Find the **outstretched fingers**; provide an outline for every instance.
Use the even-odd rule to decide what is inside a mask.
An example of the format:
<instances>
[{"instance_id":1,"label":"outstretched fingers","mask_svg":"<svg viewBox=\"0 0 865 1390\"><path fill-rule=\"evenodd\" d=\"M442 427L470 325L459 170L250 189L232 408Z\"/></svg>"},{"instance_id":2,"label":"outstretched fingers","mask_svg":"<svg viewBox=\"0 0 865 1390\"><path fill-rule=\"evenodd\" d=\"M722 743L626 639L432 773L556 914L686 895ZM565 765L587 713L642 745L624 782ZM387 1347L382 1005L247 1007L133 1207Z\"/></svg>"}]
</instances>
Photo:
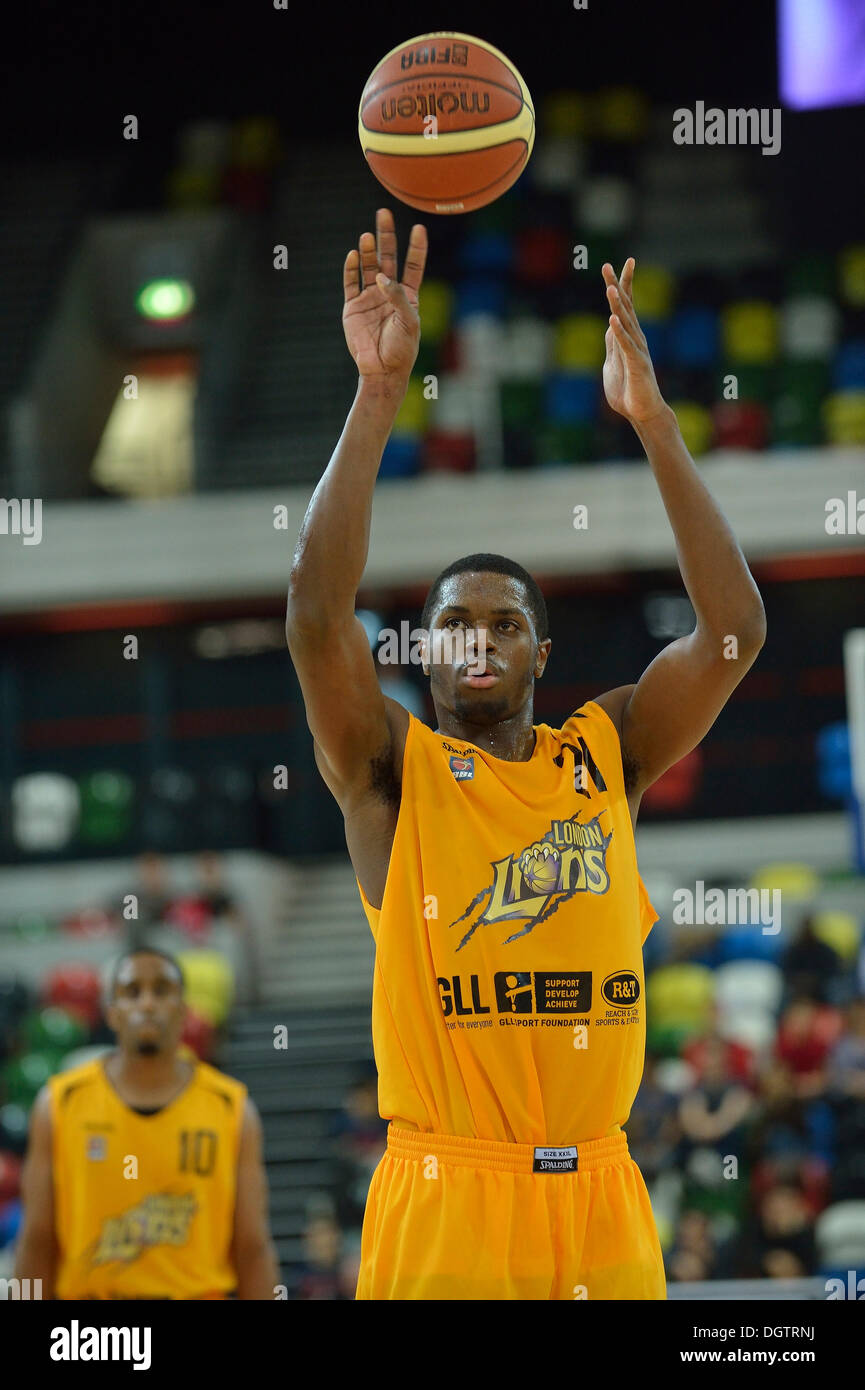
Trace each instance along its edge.
<instances>
[{"instance_id":1,"label":"outstretched fingers","mask_svg":"<svg viewBox=\"0 0 865 1390\"><path fill-rule=\"evenodd\" d=\"M380 269L377 252L375 235L371 232L363 232L359 240L359 253L362 290L375 284L375 278Z\"/></svg>"},{"instance_id":2,"label":"outstretched fingers","mask_svg":"<svg viewBox=\"0 0 865 1390\"><path fill-rule=\"evenodd\" d=\"M345 301L346 303L360 295L359 270L359 255L357 250L353 249L347 254L344 264L343 278Z\"/></svg>"},{"instance_id":3,"label":"outstretched fingers","mask_svg":"<svg viewBox=\"0 0 865 1390\"><path fill-rule=\"evenodd\" d=\"M610 327L613 331L616 343L626 355L630 356L639 351L639 345L617 313L612 315Z\"/></svg>"},{"instance_id":4,"label":"outstretched fingers","mask_svg":"<svg viewBox=\"0 0 865 1390\"><path fill-rule=\"evenodd\" d=\"M379 208L376 213L376 237L379 265L381 271L387 278L394 279L397 275L397 241L393 216L389 208Z\"/></svg>"},{"instance_id":5,"label":"outstretched fingers","mask_svg":"<svg viewBox=\"0 0 865 1390\"><path fill-rule=\"evenodd\" d=\"M428 246L426 229L423 224L415 224L412 228L403 271L402 282L403 286L418 292L422 281L426 262Z\"/></svg>"},{"instance_id":6,"label":"outstretched fingers","mask_svg":"<svg viewBox=\"0 0 865 1390\"><path fill-rule=\"evenodd\" d=\"M604 265L603 272L607 287L607 298L611 311L619 317L630 334L638 341L643 337L633 305L630 290L633 278L633 259L629 258L624 267L621 280L617 279L610 265Z\"/></svg>"}]
</instances>

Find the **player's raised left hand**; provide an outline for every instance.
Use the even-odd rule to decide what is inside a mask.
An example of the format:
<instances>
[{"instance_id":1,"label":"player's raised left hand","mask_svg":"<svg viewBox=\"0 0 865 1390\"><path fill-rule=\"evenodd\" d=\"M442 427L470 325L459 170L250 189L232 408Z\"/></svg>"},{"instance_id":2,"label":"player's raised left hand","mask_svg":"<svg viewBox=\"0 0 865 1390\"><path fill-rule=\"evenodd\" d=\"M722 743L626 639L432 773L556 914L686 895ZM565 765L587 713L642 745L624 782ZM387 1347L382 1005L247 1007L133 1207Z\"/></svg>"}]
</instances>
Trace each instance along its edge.
<instances>
[{"instance_id":1,"label":"player's raised left hand","mask_svg":"<svg viewBox=\"0 0 865 1390\"><path fill-rule=\"evenodd\" d=\"M603 369L603 381L606 397L611 407L635 425L645 423L668 409L658 387L645 336L640 328L633 305L631 292L635 263L634 258L627 258L620 280L609 263L604 264L601 271L607 287L607 297L611 311L609 326L605 335L606 357Z\"/></svg>"}]
</instances>

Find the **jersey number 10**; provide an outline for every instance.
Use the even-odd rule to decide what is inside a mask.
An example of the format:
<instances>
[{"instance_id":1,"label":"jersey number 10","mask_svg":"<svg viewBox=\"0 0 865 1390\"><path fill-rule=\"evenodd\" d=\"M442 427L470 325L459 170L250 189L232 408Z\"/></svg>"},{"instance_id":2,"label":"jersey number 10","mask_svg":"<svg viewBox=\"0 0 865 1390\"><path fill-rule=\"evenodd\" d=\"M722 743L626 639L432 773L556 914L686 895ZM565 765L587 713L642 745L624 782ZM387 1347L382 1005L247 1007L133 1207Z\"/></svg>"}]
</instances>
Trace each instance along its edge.
<instances>
[{"instance_id":1,"label":"jersey number 10","mask_svg":"<svg viewBox=\"0 0 865 1390\"><path fill-rule=\"evenodd\" d=\"M180 1132L180 1150L179 1171L184 1172L193 1172L200 1176L207 1176L211 1174L215 1165L217 1146L217 1134L213 1131L207 1130L185 1131Z\"/></svg>"}]
</instances>

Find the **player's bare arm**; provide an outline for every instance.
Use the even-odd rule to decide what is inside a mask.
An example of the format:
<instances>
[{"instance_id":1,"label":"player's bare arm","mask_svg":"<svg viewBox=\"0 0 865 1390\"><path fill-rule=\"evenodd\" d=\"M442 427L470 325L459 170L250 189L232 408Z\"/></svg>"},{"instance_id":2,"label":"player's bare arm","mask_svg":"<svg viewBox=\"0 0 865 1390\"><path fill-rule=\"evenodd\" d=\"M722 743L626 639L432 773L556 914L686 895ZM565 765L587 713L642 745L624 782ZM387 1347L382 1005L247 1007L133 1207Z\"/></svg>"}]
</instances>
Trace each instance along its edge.
<instances>
[{"instance_id":1,"label":"player's bare arm","mask_svg":"<svg viewBox=\"0 0 865 1390\"><path fill-rule=\"evenodd\" d=\"M43 1299L53 1299L58 1252L55 1221L50 1093L45 1086L36 1098L31 1115L28 1150L22 1176L23 1223L16 1254L15 1277L19 1279L41 1279Z\"/></svg>"},{"instance_id":2,"label":"player's bare arm","mask_svg":"<svg viewBox=\"0 0 865 1390\"><path fill-rule=\"evenodd\" d=\"M278 1264L268 1225L268 1190L262 1155L262 1127L256 1105L247 1097L242 1124L237 1171L237 1189L232 1244L232 1259L237 1275L237 1297L242 1300L273 1300L278 1280Z\"/></svg>"},{"instance_id":3,"label":"player's bare arm","mask_svg":"<svg viewBox=\"0 0 865 1390\"><path fill-rule=\"evenodd\" d=\"M412 230L401 282L397 280L397 242L391 211L378 209L375 235L367 231L345 259L343 324L347 345L359 372L357 392L337 447L314 493L303 524L290 577L286 621L286 640L299 678L317 765L344 814L348 849L362 885L374 906L381 902L398 809L401 767L409 714L381 692L366 632L355 614L356 595L367 560L373 492L384 448L406 391L420 340L418 298L427 252L426 230L418 223Z\"/></svg>"},{"instance_id":4,"label":"player's bare arm","mask_svg":"<svg viewBox=\"0 0 865 1390\"><path fill-rule=\"evenodd\" d=\"M619 731L632 817L635 821L642 792L702 740L756 658L765 640L766 626L763 603L738 543L687 451L674 414L661 395L631 297L635 262L629 258L619 279L609 264L602 268L611 310L602 380L609 405L631 422L646 451L675 537L680 573L696 614L695 631L668 644L649 665L636 684L616 688L597 698Z\"/></svg>"}]
</instances>

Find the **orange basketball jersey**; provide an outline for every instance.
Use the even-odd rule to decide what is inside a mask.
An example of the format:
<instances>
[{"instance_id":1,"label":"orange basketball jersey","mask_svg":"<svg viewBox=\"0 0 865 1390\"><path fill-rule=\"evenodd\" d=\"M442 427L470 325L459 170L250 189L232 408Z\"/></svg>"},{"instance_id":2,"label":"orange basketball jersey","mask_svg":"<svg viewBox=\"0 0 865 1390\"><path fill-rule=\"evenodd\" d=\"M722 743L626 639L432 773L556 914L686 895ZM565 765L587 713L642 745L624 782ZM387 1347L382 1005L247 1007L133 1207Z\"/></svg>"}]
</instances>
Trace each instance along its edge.
<instances>
[{"instance_id":1,"label":"orange basketball jersey","mask_svg":"<svg viewBox=\"0 0 865 1390\"><path fill-rule=\"evenodd\" d=\"M237 1162L247 1087L201 1061L181 1094L154 1115L142 1116L123 1102L105 1074L102 1057L50 1078L56 1230L60 1249L56 1294L59 1299L164 1298L188 1299L225 1297L236 1285L236 1275L228 1257L234 1225Z\"/></svg>"},{"instance_id":2,"label":"orange basketball jersey","mask_svg":"<svg viewBox=\"0 0 865 1390\"><path fill-rule=\"evenodd\" d=\"M527 763L502 760L464 740L434 732L412 715L406 740L400 808L381 910L373 908L357 884L376 945L373 1003L373 1031L381 1116L407 1128L497 1141L562 1146L615 1135L626 1122L642 1076L645 1042L643 943L657 917L638 871L617 731L604 710L588 701L558 729L536 724L536 747Z\"/></svg>"}]
</instances>

